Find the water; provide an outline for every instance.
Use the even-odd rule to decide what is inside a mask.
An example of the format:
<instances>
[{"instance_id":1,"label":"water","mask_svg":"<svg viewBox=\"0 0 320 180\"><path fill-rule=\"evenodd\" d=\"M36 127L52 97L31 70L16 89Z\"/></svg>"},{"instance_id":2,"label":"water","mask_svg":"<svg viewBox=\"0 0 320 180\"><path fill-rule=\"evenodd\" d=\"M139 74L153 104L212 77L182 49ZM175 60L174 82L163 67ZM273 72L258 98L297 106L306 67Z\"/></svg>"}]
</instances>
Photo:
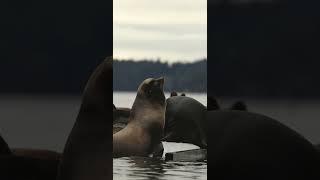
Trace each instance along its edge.
<instances>
[{"instance_id":1,"label":"water","mask_svg":"<svg viewBox=\"0 0 320 180\"><path fill-rule=\"evenodd\" d=\"M207 162L167 162L161 159L147 158L135 157L125 158L113 158L113 180L145 180L149 179L156 180L169 180L173 179L177 180L188 179L207 179ZM116 107L131 107L134 101L136 94L135 92L117 92L113 94L113 101ZM193 149L198 149L199 147L190 144L180 143L175 143L163 142L164 153L171 152ZM192 97L196 99L206 106L207 98L206 94L200 93L187 93L187 96ZM170 95L169 93L165 93L167 99Z\"/></svg>"},{"instance_id":2,"label":"water","mask_svg":"<svg viewBox=\"0 0 320 180\"><path fill-rule=\"evenodd\" d=\"M63 96L59 95L53 96L31 96L12 94L0 94L0 133L5 139L11 147L18 147L37 148L53 150L60 152L62 151L69 133L75 121L80 105L80 96ZM264 114L274 118L296 130L313 143L320 143L320 100L298 100L276 99L259 99L237 98L220 98L218 100L224 108L229 106L236 100L241 100L245 101L250 111ZM166 162L148 159L141 162L141 158L122 158L114 161L115 179L189 179L206 179L206 163L192 163ZM114 93L115 105L125 107L131 107L136 93L118 93ZM194 97L206 105L206 96L203 94L193 94L187 93L187 96Z\"/></svg>"},{"instance_id":3,"label":"water","mask_svg":"<svg viewBox=\"0 0 320 180\"><path fill-rule=\"evenodd\" d=\"M113 93L113 101L116 107L131 107L135 99L136 93L137 92L115 92L117 93ZM207 104L207 98L206 94L202 93L186 93L187 96L197 99L200 102L205 105ZM168 92L165 93L166 98L170 97L170 93Z\"/></svg>"},{"instance_id":4,"label":"water","mask_svg":"<svg viewBox=\"0 0 320 180\"><path fill-rule=\"evenodd\" d=\"M113 164L113 179L116 180L167 180L172 179L176 180L201 179L206 179L207 171L207 162L166 162L160 159L136 157L127 158L122 158L114 159Z\"/></svg>"},{"instance_id":5,"label":"water","mask_svg":"<svg viewBox=\"0 0 320 180\"><path fill-rule=\"evenodd\" d=\"M77 96L68 96L54 95L50 96L36 95L31 96L14 94L0 94L0 133L7 142L11 148L30 148L47 149L62 152L66 141L76 119L80 105L81 97Z\"/></svg>"}]
</instances>

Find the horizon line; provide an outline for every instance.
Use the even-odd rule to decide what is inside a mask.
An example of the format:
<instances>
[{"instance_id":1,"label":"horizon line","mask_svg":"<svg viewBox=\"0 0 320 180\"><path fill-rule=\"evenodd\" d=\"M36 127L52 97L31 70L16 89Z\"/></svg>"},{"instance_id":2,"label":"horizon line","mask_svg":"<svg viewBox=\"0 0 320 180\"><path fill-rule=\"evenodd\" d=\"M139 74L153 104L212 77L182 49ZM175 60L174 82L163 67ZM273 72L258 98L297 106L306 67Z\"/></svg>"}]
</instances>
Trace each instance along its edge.
<instances>
[{"instance_id":1,"label":"horizon line","mask_svg":"<svg viewBox=\"0 0 320 180\"><path fill-rule=\"evenodd\" d=\"M113 57L114 60L119 61L133 61L138 62L143 61L158 62L170 64L181 63L192 63L202 61L204 60L207 61L207 57L202 57L191 59L163 59L159 57L155 58L150 57L140 58L135 58L129 57L131 58L123 57Z\"/></svg>"}]
</instances>

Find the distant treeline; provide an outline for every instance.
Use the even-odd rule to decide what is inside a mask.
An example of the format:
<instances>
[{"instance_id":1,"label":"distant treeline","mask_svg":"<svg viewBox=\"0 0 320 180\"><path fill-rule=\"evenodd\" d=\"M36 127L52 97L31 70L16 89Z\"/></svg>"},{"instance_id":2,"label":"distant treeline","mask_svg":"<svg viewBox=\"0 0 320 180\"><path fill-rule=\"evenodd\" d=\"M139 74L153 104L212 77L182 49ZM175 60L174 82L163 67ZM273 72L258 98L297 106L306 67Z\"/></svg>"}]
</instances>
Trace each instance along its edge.
<instances>
[{"instance_id":1,"label":"distant treeline","mask_svg":"<svg viewBox=\"0 0 320 180\"><path fill-rule=\"evenodd\" d=\"M115 60L113 63L114 70L113 71L113 85L114 91L136 91L140 83L145 79L151 77L156 78L161 76L165 76L165 91L202 92L206 92L207 86L207 59L196 61L193 63L175 63L170 65L159 61L150 61L144 60L138 61L126 60L128 61L119 60Z\"/></svg>"},{"instance_id":2,"label":"distant treeline","mask_svg":"<svg viewBox=\"0 0 320 180\"><path fill-rule=\"evenodd\" d=\"M208 89L208 93L220 96L283 97L320 97L320 55L319 51L320 33L320 1L307 0L303 1L292 0L288 1L278 0L266 3L261 0L251 0L246 3L229 3L237 0L230 0L223 3L214 3L208 1L208 61L191 64L176 64L171 67L167 63L153 62L115 62L114 90L136 90L137 86L145 78L166 75L166 89L181 91L202 91ZM87 80L94 69L107 55L112 55L112 11L106 11L106 1L96 1L88 3L71 0L62 4L58 2L49 4L39 0L33 4L26 1L18 4L12 1L6 1L7 5L2 6L3 19L0 31L0 92L37 93L81 93ZM209 68L207 73L206 63Z\"/></svg>"}]
</instances>

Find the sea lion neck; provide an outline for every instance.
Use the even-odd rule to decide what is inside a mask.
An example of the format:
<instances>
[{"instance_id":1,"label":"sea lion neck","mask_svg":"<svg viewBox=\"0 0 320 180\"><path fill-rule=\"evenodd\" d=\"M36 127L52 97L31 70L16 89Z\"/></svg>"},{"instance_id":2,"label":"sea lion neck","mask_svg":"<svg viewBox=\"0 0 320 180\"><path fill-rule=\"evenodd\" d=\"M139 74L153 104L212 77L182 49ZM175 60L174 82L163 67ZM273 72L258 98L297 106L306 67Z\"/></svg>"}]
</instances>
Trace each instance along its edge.
<instances>
[{"instance_id":1,"label":"sea lion neck","mask_svg":"<svg viewBox=\"0 0 320 180\"><path fill-rule=\"evenodd\" d=\"M112 114L111 107L113 106L112 101L112 83L113 79L112 77L113 73L112 68L112 57L109 57L98 66L90 77L85 88L82 99L82 102L78 116L65 145L58 171L57 180L86 179L92 179L99 180L112 179L112 140L109 134L112 130L111 120L112 122Z\"/></svg>"}]
</instances>

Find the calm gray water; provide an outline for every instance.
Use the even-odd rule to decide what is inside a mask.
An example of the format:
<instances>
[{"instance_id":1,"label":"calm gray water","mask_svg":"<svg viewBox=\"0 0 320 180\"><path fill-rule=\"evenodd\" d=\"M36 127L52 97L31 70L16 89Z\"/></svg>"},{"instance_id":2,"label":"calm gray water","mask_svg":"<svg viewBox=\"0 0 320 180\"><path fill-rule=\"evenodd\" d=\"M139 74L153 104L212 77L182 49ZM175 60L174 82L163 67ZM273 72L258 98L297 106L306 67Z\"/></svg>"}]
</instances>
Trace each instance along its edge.
<instances>
[{"instance_id":1,"label":"calm gray water","mask_svg":"<svg viewBox=\"0 0 320 180\"><path fill-rule=\"evenodd\" d=\"M72 127L77 115L80 104L80 97L76 96L29 96L13 94L2 94L0 97L0 133L5 139L11 147L16 147L39 148L60 151L62 151L67 137ZM320 100L257 99L235 98L220 98L219 101L224 107L228 107L236 100L242 100L246 102L250 111L264 114L274 118L294 129L300 133L313 143L320 143ZM172 163L160 161L146 160L145 163L139 163L134 159L122 158L114 162L119 164L115 166L115 177L118 179L124 179L138 176L142 179L154 179L153 177L160 179L173 179L168 176L183 179L205 179L206 169L206 165L201 163ZM123 95L123 93L114 93L115 103L116 106L130 107L134 99L134 93L130 95ZM193 95L187 93L187 95L194 97L205 104L206 100L205 95L197 94ZM149 172L145 170L149 168ZM136 177L132 179L140 179ZM153 165L149 166L150 162ZM122 174L121 169L124 171Z\"/></svg>"},{"instance_id":2,"label":"calm gray water","mask_svg":"<svg viewBox=\"0 0 320 180\"><path fill-rule=\"evenodd\" d=\"M207 162L166 162L160 159L145 158L139 157L133 157L131 158L122 158L114 159L113 166L114 175L113 173L113 179L117 180L121 179L126 180L130 179L135 180L174 180L202 179L206 179L207 171Z\"/></svg>"}]
</instances>

